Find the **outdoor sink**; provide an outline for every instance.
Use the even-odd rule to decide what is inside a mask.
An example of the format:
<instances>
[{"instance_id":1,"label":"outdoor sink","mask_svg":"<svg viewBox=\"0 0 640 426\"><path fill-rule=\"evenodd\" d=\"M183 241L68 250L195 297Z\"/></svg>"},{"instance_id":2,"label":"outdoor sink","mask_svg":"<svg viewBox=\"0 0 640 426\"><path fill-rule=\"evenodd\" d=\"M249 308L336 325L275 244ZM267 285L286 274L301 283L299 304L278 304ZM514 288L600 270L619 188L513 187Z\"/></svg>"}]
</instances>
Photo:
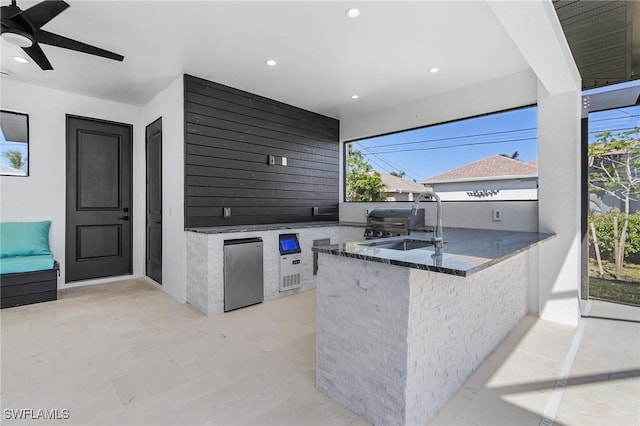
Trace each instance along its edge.
<instances>
[{"instance_id":1,"label":"outdoor sink","mask_svg":"<svg viewBox=\"0 0 640 426\"><path fill-rule=\"evenodd\" d=\"M384 240L380 241L364 242L360 244L370 247L381 248L395 250L405 251L433 246L434 244L433 242L426 240L413 239L405 238L406 239L386 241Z\"/></svg>"}]
</instances>

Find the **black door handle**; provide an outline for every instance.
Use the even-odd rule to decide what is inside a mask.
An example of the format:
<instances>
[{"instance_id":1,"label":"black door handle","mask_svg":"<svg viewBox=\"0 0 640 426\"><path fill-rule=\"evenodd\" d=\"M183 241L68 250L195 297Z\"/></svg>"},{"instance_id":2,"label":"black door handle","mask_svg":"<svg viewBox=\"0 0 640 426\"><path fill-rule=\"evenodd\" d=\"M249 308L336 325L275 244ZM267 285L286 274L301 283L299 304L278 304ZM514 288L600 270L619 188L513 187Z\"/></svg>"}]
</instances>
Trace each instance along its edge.
<instances>
[{"instance_id":1,"label":"black door handle","mask_svg":"<svg viewBox=\"0 0 640 426\"><path fill-rule=\"evenodd\" d=\"M122 220L127 221L129 220L129 216L121 216L123 217L118 217L118 219Z\"/></svg>"},{"instance_id":2,"label":"black door handle","mask_svg":"<svg viewBox=\"0 0 640 426\"><path fill-rule=\"evenodd\" d=\"M162 224L162 221L157 221L154 223L158 224Z\"/></svg>"}]
</instances>

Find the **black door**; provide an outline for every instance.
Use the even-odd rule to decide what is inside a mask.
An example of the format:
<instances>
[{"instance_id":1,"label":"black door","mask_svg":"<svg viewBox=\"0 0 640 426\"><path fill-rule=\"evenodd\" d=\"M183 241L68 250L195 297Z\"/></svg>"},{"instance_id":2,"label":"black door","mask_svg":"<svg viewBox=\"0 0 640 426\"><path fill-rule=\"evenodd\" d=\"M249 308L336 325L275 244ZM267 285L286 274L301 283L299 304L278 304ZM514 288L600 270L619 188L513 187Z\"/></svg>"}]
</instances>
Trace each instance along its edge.
<instances>
[{"instance_id":1,"label":"black door","mask_svg":"<svg viewBox=\"0 0 640 426\"><path fill-rule=\"evenodd\" d=\"M132 126L128 125L72 116L67 116L66 250L66 282L130 274L132 270L131 252L132 248L131 207L132 179Z\"/></svg>"},{"instance_id":2,"label":"black door","mask_svg":"<svg viewBox=\"0 0 640 426\"><path fill-rule=\"evenodd\" d=\"M162 119L160 118L155 121L146 127L146 272L147 276L162 285Z\"/></svg>"}]
</instances>

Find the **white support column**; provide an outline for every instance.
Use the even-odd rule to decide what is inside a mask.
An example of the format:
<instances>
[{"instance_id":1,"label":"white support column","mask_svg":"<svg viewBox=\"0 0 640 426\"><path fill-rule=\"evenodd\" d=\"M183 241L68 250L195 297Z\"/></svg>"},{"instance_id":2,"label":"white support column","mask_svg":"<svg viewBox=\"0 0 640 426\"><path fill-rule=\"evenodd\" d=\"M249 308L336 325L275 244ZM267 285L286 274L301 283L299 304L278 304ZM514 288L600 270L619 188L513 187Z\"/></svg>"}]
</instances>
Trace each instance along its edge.
<instances>
[{"instance_id":1,"label":"white support column","mask_svg":"<svg viewBox=\"0 0 640 426\"><path fill-rule=\"evenodd\" d=\"M533 70L538 80L538 132L539 186L538 195L539 231L555 233L557 237L541 246L537 256L531 256L531 268L538 268L538 277L530 273L531 287L529 295L539 300L530 300L531 312L538 311L541 318L571 325L577 326L580 314L579 303L581 246L580 239L580 156L581 78L572 56L551 0L525 1L490 1L489 5Z\"/></svg>"},{"instance_id":2,"label":"white support column","mask_svg":"<svg viewBox=\"0 0 640 426\"><path fill-rule=\"evenodd\" d=\"M577 326L580 318L579 293L580 285L580 259L581 255L580 230L580 136L581 94L579 90L550 95L541 83L538 92L539 176L539 231L557 234L556 238L547 242L539 249L539 314L541 318L570 325Z\"/></svg>"}]
</instances>

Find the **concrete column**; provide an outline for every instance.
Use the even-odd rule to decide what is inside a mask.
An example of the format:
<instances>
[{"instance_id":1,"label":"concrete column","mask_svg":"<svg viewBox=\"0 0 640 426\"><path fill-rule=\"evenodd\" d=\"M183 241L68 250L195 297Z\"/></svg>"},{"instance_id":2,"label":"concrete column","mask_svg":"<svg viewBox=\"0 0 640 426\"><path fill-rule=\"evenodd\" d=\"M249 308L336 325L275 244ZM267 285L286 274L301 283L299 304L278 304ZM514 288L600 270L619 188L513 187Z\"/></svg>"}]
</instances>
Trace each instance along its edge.
<instances>
[{"instance_id":1,"label":"concrete column","mask_svg":"<svg viewBox=\"0 0 640 426\"><path fill-rule=\"evenodd\" d=\"M557 237L541 246L539 252L539 314L541 318L577 327L580 316L579 296L581 247L580 238L580 139L581 93L577 90L554 94L549 94L543 85L539 83L538 90L539 178L539 232L555 233Z\"/></svg>"}]
</instances>

